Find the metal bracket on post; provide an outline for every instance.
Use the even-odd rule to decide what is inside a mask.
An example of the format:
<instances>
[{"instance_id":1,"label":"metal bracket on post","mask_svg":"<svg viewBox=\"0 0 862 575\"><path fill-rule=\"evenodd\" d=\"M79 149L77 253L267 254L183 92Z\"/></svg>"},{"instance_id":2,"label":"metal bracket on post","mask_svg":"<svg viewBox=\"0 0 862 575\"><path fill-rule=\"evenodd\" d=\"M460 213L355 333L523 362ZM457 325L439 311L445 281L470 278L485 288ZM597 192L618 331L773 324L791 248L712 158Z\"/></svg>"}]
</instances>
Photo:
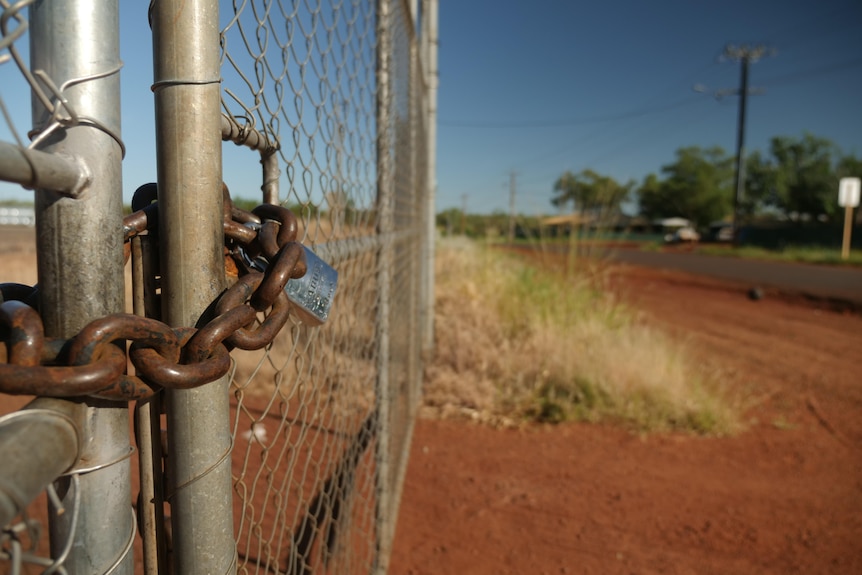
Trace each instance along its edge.
<instances>
[{"instance_id":1,"label":"metal bracket on post","mask_svg":"<svg viewBox=\"0 0 862 575\"><path fill-rule=\"evenodd\" d=\"M275 205L279 203L279 183L280 173L278 157L279 142L272 142L266 134L247 126L240 126L234 119L222 114L221 123L222 141L230 141L238 145L243 145L260 153L262 168L263 185L262 183L263 202Z\"/></svg>"}]
</instances>

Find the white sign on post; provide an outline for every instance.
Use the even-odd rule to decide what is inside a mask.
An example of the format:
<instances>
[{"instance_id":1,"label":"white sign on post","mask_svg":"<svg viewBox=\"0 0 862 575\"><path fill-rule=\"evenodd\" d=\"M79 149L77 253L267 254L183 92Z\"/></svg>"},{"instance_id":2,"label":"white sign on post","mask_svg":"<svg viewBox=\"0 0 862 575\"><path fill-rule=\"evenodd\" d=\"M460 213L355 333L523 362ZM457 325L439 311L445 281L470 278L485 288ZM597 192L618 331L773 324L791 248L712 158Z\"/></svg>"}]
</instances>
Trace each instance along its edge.
<instances>
[{"instance_id":1,"label":"white sign on post","mask_svg":"<svg viewBox=\"0 0 862 575\"><path fill-rule=\"evenodd\" d=\"M860 178L852 177L840 178L839 189L839 206L854 208L859 206L860 200Z\"/></svg>"},{"instance_id":2,"label":"white sign on post","mask_svg":"<svg viewBox=\"0 0 862 575\"><path fill-rule=\"evenodd\" d=\"M845 208L845 217L842 247L842 259L848 259L850 251L852 227L852 217L853 209L859 205L860 201L860 178L854 177L848 177L846 178L841 178L839 184L839 205Z\"/></svg>"}]
</instances>

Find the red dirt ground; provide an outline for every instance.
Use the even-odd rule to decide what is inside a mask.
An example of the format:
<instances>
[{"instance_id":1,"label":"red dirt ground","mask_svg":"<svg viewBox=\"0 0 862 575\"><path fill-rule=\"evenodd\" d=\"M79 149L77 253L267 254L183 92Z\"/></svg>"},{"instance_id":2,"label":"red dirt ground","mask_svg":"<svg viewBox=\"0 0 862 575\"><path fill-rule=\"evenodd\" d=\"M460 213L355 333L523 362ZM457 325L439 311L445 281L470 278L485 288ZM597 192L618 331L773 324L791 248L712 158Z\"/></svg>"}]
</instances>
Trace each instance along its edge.
<instances>
[{"instance_id":1,"label":"red dirt ground","mask_svg":"<svg viewBox=\"0 0 862 575\"><path fill-rule=\"evenodd\" d=\"M762 301L749 301L743 287L671 272L626 268L613 272L611 285L628 301L645 312L645 321L656 321L684 340L701 361L721 371L723 378L746 402L746 430L734 438L702 438L680 435L640 437L615 428L583 424L503 430L450 421L418 421L404 492L390 571L393 575L470 573L715 574L862 573L862 315L830 311L827 305L768 293Z\"/></svg>"},{"instance_id":2,"label":"red dirt ground","mask_svg":"<svg viewBox=\"0 0 862 575\"><path fill-rule=\"evenodd\" d=\"M645 313L645 321L656 321L684 340L705 364L720 370L727 384L747 401L747 429L737 437L716 439L677 435L640 437L612 427L580 424L500 430L462 422L422 420L417 423L390 569L391 574L665 574L849 574L862 572L862 315L832 311L828 305L769 293L758 303L745 298L745 288L676 273L629 268L613 273L610 286ZM3 280L32 283L35 274L12 261ZM3 251L5 258L32 259L32 254Z\"/></svg>"}]
</instances>

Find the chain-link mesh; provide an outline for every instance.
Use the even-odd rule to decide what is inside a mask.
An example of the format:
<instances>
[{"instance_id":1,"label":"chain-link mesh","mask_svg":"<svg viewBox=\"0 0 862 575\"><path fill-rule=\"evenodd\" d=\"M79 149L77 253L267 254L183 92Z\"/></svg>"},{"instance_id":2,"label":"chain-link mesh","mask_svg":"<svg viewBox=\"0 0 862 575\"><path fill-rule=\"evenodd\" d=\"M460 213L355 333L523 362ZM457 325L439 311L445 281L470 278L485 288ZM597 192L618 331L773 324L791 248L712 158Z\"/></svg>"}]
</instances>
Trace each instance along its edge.
<instances>
[{"instance_id":1,"label":"chain-link mesh","mask_svg":"<svg viewBox=\"0 0 862 575\"><path fill-rule=\"evenodd\" d=\"M234 351L231 376L233 507L239 573L364 573L385 570L419 392L421 332L421 246L425 235L427 178L422 78L414 14L403 0L238 0L220 3L223 136L245 146L224 143L223 177L235 198L276 198L300 219L299 239L338 270L339 286L328 322L318 328L291 322L271 345L260 351ZM57 85L41 71L30 71L26 61L27 0L16 3L0 0L0 70L3 80L0 90L0 160L22 156L29 171L1 177L30 187L52 172L34 152L41 140L58 129L85 123L119 140L108 127L70 108L63 92L88 81L116 74L116 69ZM63 559L51 560L36 527L47 515L43 505L34 517L20 517L4 531L0 543L0 567L6 560L16 574L24 563L62 568ZM19 131L3 97L20 91L31 92L44 120L30 135ZM74 196L77 172L71 172L66 192ZM264 144L249 146L252 135ZM116 551L128 555L131 546Z\"/></svg>"},{"instance_id":2,"label":"chain-link mesh","mask_svg":"<svg viewBox=\"0 0 862 575\"><path fill-rule=\"evenodd\" d=\"M121 64L98 68L89 73L56 79L43 67L31 68L28 61L29 53L27 42L29 23L26 17L28 7L34 4L36 0L22 0L13 3L6 0L0 0L0 69L3 81L3 92L9 95L30 96L34 126L29 132L21 132L21 118L16 121L12 109L0 93L0 145L3 167L2 180L17 182L29 188L41 186L74 196L79 191L85 176L80 167L61 158L52 157L36 152L58 129L79 126L92 126L113 138L124 152L125 147L111 113L107 112L107 121L82 113L74 103L75 97L69 97L72 92L78 95L87 90L87 83L120 75ZM13 109L20 109L21 102L17 101Z\"/></svg>"},{"instance_id":3,"label":"chain-link mesh","mask_svg":"<svg viewBox=\"0 0 862 575\"><path fill-rule=\"evenodd\" d=\"M4 92L7 98L9 94L20 93L25 89L32 87L35 83L35 79L30 71L21 54L20 44L26 45L26 34L28 27L28 23L26 19L26 2L13 4L6 0L0 0L0 7L2 11L0 18L0 68L4 82L4 89L0 94L0 111L3 117L3 140L24 147L26 140L26 135L21 133L4 98ZM27 80L34 79L28 87Z\"/></svg>"},{"instance_id":4,"label":"chain-link mesh","mask_svg":"<svg viewBox=\"0 0 862 575\"><path fill-rule=\"evenodd\" d=\"M234 467L240 572L365 573L386 562L379 554L387 547L396 506L383 502L396 501L419 387L419 245L424 203L423 155L418 62L413 23L405 2L388 2L380 14L374 3L363 0L305 2L253 2L237 4L224 29L223 104L226 113L238 123L257 130L278 143L280 201L300 216L302 241L322 254L339 272L339 289L328 324L315 329L297 325L284 332L266 351L237 353L233 385L236 401ZM225 149L225 178L232 191L231 172L240 155ZM378 84L378 61L391 62L383 80L390 83L385 91ZM245 173L255 168L254 157L240 148ZM390 300L381 302L381 281L389 283ZM377 95L392 94L380 113ZM387 208L393 213L390 226L383 215ZM381 191L388 186L392 191L387 198ZM388 142L380 155L378 142ZM381 376L389 388L380 390Z\"/></svg>"}]
</instances>

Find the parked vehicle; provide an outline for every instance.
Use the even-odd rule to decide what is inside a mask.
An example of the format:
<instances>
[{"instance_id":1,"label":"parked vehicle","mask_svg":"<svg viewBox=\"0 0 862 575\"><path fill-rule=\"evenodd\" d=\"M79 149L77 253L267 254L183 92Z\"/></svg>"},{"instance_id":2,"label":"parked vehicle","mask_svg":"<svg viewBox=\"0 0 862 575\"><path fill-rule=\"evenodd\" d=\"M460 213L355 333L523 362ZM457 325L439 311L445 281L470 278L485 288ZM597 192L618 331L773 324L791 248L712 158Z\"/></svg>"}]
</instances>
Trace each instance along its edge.
<instances>
[{"instance_id":1,"label":"parked vehicle","mask_svg":"<svg viewBox=\"0 0 862 575\"><path fill-rule=\"evenodd\" d=\"M665 235L665 241L668 243L685 243L696 242L700 240L700 235L693 227L682 227L671 233Z\"/></svg>"}]
</instances>

